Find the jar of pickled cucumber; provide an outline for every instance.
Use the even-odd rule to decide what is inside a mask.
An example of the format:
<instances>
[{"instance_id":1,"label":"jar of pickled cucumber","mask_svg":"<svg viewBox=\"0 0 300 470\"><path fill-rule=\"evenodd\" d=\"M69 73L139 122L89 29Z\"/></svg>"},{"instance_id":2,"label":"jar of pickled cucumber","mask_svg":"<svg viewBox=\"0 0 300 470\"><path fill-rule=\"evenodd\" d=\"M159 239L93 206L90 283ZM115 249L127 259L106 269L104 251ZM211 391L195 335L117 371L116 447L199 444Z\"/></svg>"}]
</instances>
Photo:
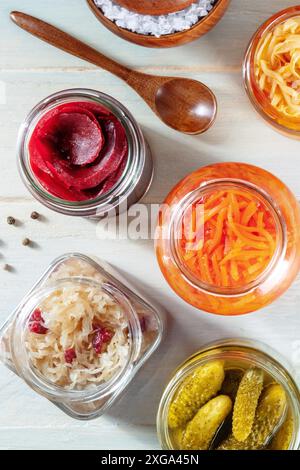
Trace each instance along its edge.
<instances>
[{"instance_id":1,"label":"jar of pickled cucumber","mask_svg":"<svg viewBox=\"0 0 300 470\"><path fill-rule=\"evenodd\" d=\"M242 163L220 163L200 168L183 179L170 192L160 210L156 238L156 254L162 273L173 290L184 300L200 310L221 315L239 315L255 311L273 302L288 289L300 270L300 208L296 198L282 181L262 168Z\"/></svg>"},{"instance_id":2,"label":"jar of pickled cucumber","mask_svg":"<svg viewBox=\"0 0 300 470\"><path fill-rule=\"evenodd\" d=\"M264 345L244 340L226 340L206 346L178 367L163 393L157 416L157 429L161 447L166 450L295 450L300 448L300 395L298 387L289 372L282 364L282 360L274 359L276 354Z\"/></svg>"}]
</instances>

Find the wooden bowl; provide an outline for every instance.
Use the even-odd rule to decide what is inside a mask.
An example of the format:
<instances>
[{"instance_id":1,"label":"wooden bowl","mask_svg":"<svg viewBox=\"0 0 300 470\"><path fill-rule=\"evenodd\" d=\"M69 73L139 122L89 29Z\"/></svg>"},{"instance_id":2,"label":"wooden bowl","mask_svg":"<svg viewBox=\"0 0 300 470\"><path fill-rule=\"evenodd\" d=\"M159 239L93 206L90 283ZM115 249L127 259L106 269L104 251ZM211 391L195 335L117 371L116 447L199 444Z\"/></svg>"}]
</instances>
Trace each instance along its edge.
<instances>
[{"instance_id":1,"label":"wooden bowl","mask_svg":"<svg viewBox=\"0 0 300 470\"><path fill-rule=\"evenodd\" d=\"M126 29L118 27L114 22L107 18L95 4L93 0L87 0L87 2L92 11L101 23L116 35L128 41L145 47L156 48L165 48L179 46L193 41L204 35L214 27L218 23L225 13L231 0L218 0L208 15L199 20L199 22L189 29L184 31L158 37L136 33L130 31Z\"/></svg>"}]
</instances>

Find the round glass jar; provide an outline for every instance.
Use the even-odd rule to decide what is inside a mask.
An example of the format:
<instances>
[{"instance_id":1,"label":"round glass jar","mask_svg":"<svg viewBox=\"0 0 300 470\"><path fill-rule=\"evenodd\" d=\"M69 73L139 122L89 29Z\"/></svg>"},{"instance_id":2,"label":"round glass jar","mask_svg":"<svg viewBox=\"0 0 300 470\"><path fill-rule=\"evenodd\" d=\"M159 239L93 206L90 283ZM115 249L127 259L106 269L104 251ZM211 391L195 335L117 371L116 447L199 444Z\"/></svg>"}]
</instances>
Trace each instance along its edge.
<instances>
[{"instance_id":1,"label":"round glass jar","mask_svg":"<svg viewBox=\"0 0 300 470\"><path fill-rule=\"evenodd\" d=\"M133 378L136 373L158 346L162 338L163 323L160 311L141 297L134 287L130 286L124 278L103 262L99 262L81 254L74 253L64 255L53 262L34 287L24 298L0 330L0 360L27 383L35 391L52 402L72 418L88 420L101 416L113 404ZM103 294L116 306L126 320L126 343L120 343L121 350L116 349L105 359L113 363L114 373L109 372L106 365L102 372L107 374L107 379L99 380L86 381L87 385L80 380L77 387L76 378L71 377L72 372L76 373L83 368L82 355L75 365L76 369L70 372L71 383L65 385L60 382L61 378L52 372L55 367L70 367L65 355L64 363L58 363L57 356L49 361L51 368L51 373L47 375L43 372L46 366L44 362L36 364L35 359L41 360L44 344L41 345L41 354L37 345L46 342L52 344L46 332L31 331L30 326L36 320L33 316L37 310L41 311L43 326L45 327L43 312L48 310L41 307L52 295L58 304L63 296L66 315L69 302L68 293L70 289L89 289L88 298L94 297L101 300ZM112 319L111 325L117 325L117 317L121 323L118 312ZM88 347L85 343L85 350L78 353L87 353L87 357L91 357ZM112 357L120 357L116 363L112 362ZM97 363L97 367L103 367L101 362ZM34 344L30 337L34 333ZM62 338L58 348L64 344ZM47 313L52 313L51 308Z\"/></svg>"},{"instance_id":2,"label":"round glass jar","mask_svg":"<svg viewBox=\"0 0 300 470\"><path fill-rule=\"evenodd\" d=\"M198 368L214 361L223 361L225 372L230 370L239 371L242 375L245 370L251 368L258 368L263 371L267 385L275 382L283 387L286 394L289 414L292 418L293 422L293 428L288 450L298 450L300 445L300 395L298 387L288 371L282 364L282 358L277 358L278 355L268 347L264 345L250 340L236 339L228 339L205 346L199 351L190 357L175 370L163 393L159 407L157 417L157 428L158 436L161 446L165 450L180 450L176 440L176 433L170 429L168 423L169 410L173 399L176 395L185 379L192 374ZM219 441L217 434L211 443L211 448L215 449L222 443L223 435ZM220 394L228 393L223 382ZM284 417L284 419L287 415L287 409ZM280 425L284 422L281 419Z\"/></svg>"},{"instance_id":3,"label":"round glass jar","mask_svg":"<svg viewBox=\"0 0 300 470\"><path fill-rule=\"evenodd\" d=\"M300 16L300 5L297 6L293 6L277 13L267 20L257 31L252 38L246 52L243 67L243 74L246 91L251 102L255 109L264 120L271 125L274 129L287 136L298 139L300 138L300 119L290 119L277 111L276 108L271 105L270 101L264 92L259 88L255 75L255 58L258 46L261 40L267 33L272 31L278 25L295 16Z\"/></svg>"},{"instance_id":4,"label":"round glass jar","mask_svg":"<svg viewBox=\"0 0 300 470\"><path fill-rule=\"evenodd\" d=\"M136 203L143 197L150 187L153 176L153 163L149 147L144 138L142 131L132 115L122 104L113 98L96 90L82 89L71 89L56 93L46 98L35 106L22 124L19 132L18 143L18 166L23 182L34 197L45 206L55 211L66 215L88 217L100 217L107 214L114 215L125 211L132 205ZM114 186L107 192L93 199L75 202L66 200L53 196L43 187L35 175L30 165L29 142L35 127L45 114L61 105L73 102L83 102L101 105L109 110L120 122L125 130L128 143L128 160L123 174Z\"/></svg>"},{"instance_id":5,"label":"round glass jar","mask_svg":"<svg viewBox=\"0 0 300 470\"><path fill-rule=\"evenodd\" d=\"M184 300L197 308L211 313L223 315L238 315L248 313L259 309L272 302L286 291L295 278L300 268L300 209L297 200L286 186L277 178L263 169L242 163L221 163L202 168L189 175L176 185L166 198L165 203L161 206L156 236L156 253L161 270L165 278L174 291ZM274 250L267 264L262 265L263 269L240 283L224 285L218 284L213 280L204 279L191 270L187 259L182 256L180 245L183 235L180 229L183 217L193 206L194 202L203 200L207 194L213 195L220 191L225 193L233 192L247 195L258 204L263 205L272 219L274 238L273 242ZM248 255L241 248L241 263ZM209 266L213 266L213 257L208 255ZM260 242L254 252L260 254ZM229 247L228 252L234 254L234 247ZM200 213L199 218L201 228L203 224ZM205 241L204 229L201 235ZM261 240L255 234L254 239ZM201 262L197 261L201 268ZM249 257L253 254L251 250Z\"/></svg>"}]
</instances>

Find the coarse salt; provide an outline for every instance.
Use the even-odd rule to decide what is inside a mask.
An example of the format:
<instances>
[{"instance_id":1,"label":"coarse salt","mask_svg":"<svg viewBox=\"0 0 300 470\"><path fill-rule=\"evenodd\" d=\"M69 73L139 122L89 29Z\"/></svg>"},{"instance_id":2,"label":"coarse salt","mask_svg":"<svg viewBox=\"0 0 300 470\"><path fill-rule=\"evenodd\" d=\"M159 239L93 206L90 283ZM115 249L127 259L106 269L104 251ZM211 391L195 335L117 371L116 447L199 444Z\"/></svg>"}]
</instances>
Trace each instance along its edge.
<instances>
[{"instance_id":1,"label":"coarse salt","mask_svg":"<svg viewBox=\"0 0 300 470\"><path fill-rule=\"evenodd\" d=\"M217 0L197 0L189 7L180 11L166 15L155 16L138 14L122 7L118 5L117 1L109 0L94 0L97 7L99 7L107 18L115 22L118 27L129 30L136 33L146 35L150 35L158 37L165 35L190 29L194 25L211 11Z\"/></svg>"}]
</instances>

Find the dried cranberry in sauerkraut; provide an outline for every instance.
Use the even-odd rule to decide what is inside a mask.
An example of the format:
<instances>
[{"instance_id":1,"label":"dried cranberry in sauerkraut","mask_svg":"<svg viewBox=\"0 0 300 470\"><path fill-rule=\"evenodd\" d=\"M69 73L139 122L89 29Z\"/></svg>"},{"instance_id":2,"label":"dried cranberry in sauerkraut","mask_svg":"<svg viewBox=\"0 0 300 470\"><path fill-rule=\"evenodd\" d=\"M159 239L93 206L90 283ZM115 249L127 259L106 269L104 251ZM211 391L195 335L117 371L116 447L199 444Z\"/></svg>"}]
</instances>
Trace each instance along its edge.
<instances>
[{"instance_id":1,"label":"dried cranberry in sauerkraut","mask_svg":"<svg viewBox=\"0 0 300 470\"><path fill-rule=\"evenodd\" d=\"M128 320L120 305L98 287L74 282L57 289L46 297L39 306L41 313L43 330L32 328L32 318L29 322L26 337L26 346L32 366L49 381L67 389L84 389L88 387L95 386L108 381L122 370L126 365L130 350L130 339L128 331Z\"/></svg>"}]
</instances>

